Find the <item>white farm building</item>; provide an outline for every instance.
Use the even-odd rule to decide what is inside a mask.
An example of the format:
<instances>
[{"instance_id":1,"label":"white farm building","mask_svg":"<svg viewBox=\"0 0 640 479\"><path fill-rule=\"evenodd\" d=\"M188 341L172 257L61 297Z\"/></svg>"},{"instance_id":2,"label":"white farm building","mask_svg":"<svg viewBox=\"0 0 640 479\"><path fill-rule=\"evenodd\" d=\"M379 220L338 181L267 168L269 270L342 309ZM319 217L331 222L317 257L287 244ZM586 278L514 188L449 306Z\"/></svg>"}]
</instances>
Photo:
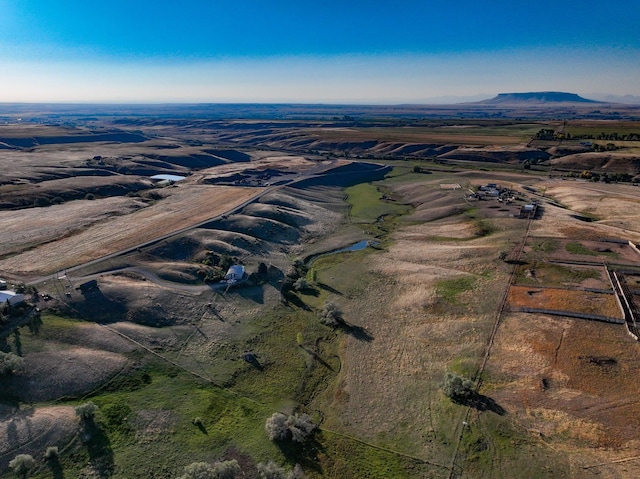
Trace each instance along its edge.
<instances>
[{"instance_id":1,"label":"white farm building","mask_svg":"<svg viewBox=\"0 0 640 479\"><path fill-rule=\"evenodd\" d=\"M232 265L228 270L225 276L225 280L229 283L234 283L242 280L244 276L245 271L244 266L240 265Z\"/></svg>"},{"instance_id":2,"label":"white farm building","mask_svg":"<svg viewBox=\"0 0 640 479\"><path fill-rule=\"evenodd\" d=\"M0 291L0 304L8 303L12 305L18 304L24 302L25 298L24 294L17 293L13 291L8 290Z\"/></svg>"}]
</instances>

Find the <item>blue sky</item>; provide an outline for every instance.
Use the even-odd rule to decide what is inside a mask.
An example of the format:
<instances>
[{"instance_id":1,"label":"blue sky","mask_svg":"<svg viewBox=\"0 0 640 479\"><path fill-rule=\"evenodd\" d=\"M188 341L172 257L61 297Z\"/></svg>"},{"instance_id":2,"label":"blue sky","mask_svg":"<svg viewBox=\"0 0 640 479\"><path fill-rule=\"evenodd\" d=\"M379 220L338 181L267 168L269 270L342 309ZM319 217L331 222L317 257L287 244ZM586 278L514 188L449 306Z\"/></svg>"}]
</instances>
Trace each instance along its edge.
<instances>
[{"instance_id":1,"label":"blue sky","mask_svg":"<svg viewBox=\"0 0 640 479\"><path fill-rule=\"evenodd\" d=\"M640 95L640 3L636 0L585 1L422 0L368 1L150 0L0 0L0 101L177 102L429 103L488 97L500 92L556 90L584 94Z\"/></svg>"}]
</instances>

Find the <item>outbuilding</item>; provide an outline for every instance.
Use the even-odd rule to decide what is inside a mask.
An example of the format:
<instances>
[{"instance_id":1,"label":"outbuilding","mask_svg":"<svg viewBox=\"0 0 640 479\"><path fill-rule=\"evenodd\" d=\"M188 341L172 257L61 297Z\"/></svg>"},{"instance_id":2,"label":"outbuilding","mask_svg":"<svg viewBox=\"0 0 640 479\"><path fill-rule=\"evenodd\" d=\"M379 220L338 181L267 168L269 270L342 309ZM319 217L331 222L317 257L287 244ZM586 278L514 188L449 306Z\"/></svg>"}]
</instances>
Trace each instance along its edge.
<instances>
[{"instance_id":1,"label":"outbuilding","mask_svg":"<svg viewBox=\"0 0 640 479\"><path fill-rule=\"evenodd\" d=\"M226 281L231 283L239 281L243 279L245 271L244 266L240 265L232 265L228 270L225 276Z\"/></svg>"},{"instance_id":2,"label":"outbuilding","mask_svg":"<svg viewBox=\"0 0 640 479\"><path fill-rule=\"evenodd\" d=\"M8 303L12 305L18 304L24 302L25 298L24 294L18 293L14 291L6 290L2 290L4 291L0 291L0 304Z\"/></svg>"}]
</instances>

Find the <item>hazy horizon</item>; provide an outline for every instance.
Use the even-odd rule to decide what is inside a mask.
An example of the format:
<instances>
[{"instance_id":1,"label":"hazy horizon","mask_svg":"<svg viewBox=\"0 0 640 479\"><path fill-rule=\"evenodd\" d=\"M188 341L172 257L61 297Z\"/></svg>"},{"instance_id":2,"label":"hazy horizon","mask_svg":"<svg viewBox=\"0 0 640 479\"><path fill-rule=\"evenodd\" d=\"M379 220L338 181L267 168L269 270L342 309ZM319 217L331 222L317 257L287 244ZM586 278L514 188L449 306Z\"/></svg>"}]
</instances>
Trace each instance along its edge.
<instances>
[{"instance_id":1,"label":"hazy horizon","mask_svg":"<svg viewBox=\"0 0 640 479\"><path fill-rule=\"evenodd\" d=\"M195 0L178 4L167 0L130 2L115 0L107 4L73 0L0 0L0 61L4 68L0 80L0 102L129 103L298 103L351 104L447 104L481 100L503 92L563 91L598 100L610 96L631 102L640 101L640 40L635 31L640 19L640 3L585 1L559 9L555 2L541 0L533 7L500 0L489 2L462 0L453 7L446 3L400 0L391 7L387 2L311 2L275 1L265 4L257 0L233 2ZM616 16L615 28L602 19L623 8L624 15Z\"/></svg>"}]
</instances>

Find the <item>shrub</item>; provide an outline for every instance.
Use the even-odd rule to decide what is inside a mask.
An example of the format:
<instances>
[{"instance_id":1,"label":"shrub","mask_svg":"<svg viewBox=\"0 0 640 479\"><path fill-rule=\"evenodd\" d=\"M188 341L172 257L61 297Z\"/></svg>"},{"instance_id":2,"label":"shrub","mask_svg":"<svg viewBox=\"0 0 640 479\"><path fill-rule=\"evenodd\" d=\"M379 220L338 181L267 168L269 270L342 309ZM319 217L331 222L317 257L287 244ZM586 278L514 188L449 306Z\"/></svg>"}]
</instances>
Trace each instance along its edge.
<instances>
[{"instance_id":1,"label":"shrub","mask_svg":"<svg viewBox=\"0 0 640 479\"><path fill-rule=\"evenodd\" d=\"M258 474L260 479L289 479L284 469L276 464L272 460L267 463L258 463L257 468Z\"/></svg>"},{"instance_id":2,"label":"shrub","mask_svg":"<svg viewBox=\"0 0 640 479\"><path fill-rule=\"evenodd\" d=\"M203 462L198 462L190 464L184 468L184 474L178 478L180 479L216 479L211 465L207 463Z\"/></svg>"},{"instance_id":3,"label":"shrub","mask_svg":"<svg viewBox=\"0 0 640 479\"><path fill-rule=\"evenodd\" d=\"M267 419L265 426L265 430L268 438L272 441L278 440L282 440L286 439L288 430L286 425L287 419L287 415L277 412Z\"/></svg>"},{"instance_id":4,"label":"shrub","mask_svg":"<svg viewBox=\"0 0 640 479\"><path fill-rule=\"evenodd\" d=\"M45 460L52 461L57 460L59 456L59 450L57 446L48 446L46 450L44 456Z\"/></svg>"},{"instance_id":5,"label":"shrub","mask_svg":"<svg viewBox=\"0 0 640 479\"><path fill-rule=\"evenodd\" d=\"M196 462L184 467L184 474L178 478L181 479L234 479L237 473L242 472L236 459L228 461L218 462L213 465L211 465L205 462Z\"/></svg>"},{"instance_id":6,"label":"shrub","mask_svg":"<svg viewBox=\"0 0 640 479\"><path fill-rule=\"evenodd\" d=\"M23 371L24 367L24 362L23 358L12 353L5 353L0 351L0 376L4 375L9 374L17 373Z\"/></svg>"},{"instance_id":7,"label":"shrub","mask_svg":"<svg viewBox=\"0 0 640 479\"><path fill-rule=\"evenodd\" d=\"M320 313L319 317L321 322L326 325L334 327L339 325L343 322L342 313L338 306L334 302L328 301L324 303L323 308Z\"/></svg>"},{"instance_id":8,"label":"shrub","mask_svg":"<svg viewBox=\"0 0 640 479\"><path fill-rule=\"evenodd\" d=\"M237 473L242 472L237 460L233 459L228 461L219 462L214 464L214 469L217 475L217 479L234 479Z\"/></svg>"},{"instance_id":9,"label":"shrub","mask_svg":"<svg viewBox=\"0 0 640 479\"><path fill-rule=\"evenodd\" d=\"M303 291L308 290L310 285L304 277L301 277L297 279L293 285L294 289L298 291Z\"/></svg>"},{"instance_id":10,"label":"shrub","mask_svg":"<svg viewBox=\"0 0 640 479\"><path fill-rule=\"evenodd\" d=\"M75 410L76 415L83 421L89 421L93 420L96 412L99 408L91 401L89 401L76 407Z\"/></svg>"},{"instance_id":11,"label":"shrub","mask_svg":"<svg viewBox=\"0 0 640 479\"><path fill-rule=\"evenodd\" d=\"M258 477L261 479L302 479L305 477L301 467L297 463L292 471L288 472L270 460L268 463L261 463L257 464Z\"/></svg>"},{"instance_id":12,"label":"shrub","mask_svg":"<svg viewBox=\"0 0 640 479\"><path fill-rule=\"evenodd\" d=\"M35 462L34 458L30 455L26 454L18 454L9 463L9 467L13 470L16 475L26 478L29 471L35 466Z\"/></svg>"},{"instance_id":13,"label":"shrub","mask_svg":"<svg viewBox=\"0 0 640 479\"><path fill-rule=\"evenodd\" d=\"M290 416L277 412L267 419L265 426L265 430L269 439L273 441L283 441L287 440L300 443L304 442L309 435L315 430L316 426L312 421L310 416L306 414L299 415L295 414Z\"/></svg>"}]
</instances>

